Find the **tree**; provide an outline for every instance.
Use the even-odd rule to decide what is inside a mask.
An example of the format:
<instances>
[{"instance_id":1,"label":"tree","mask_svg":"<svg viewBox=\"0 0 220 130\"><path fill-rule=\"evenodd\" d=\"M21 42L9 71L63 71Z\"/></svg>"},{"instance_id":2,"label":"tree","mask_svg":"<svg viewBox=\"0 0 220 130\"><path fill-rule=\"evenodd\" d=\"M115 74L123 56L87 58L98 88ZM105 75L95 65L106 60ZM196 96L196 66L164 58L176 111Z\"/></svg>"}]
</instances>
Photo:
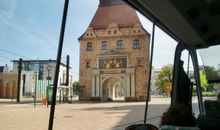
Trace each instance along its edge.
<instances>
[{"instance_id":1,"label":"tree","mask_svg":"<svg viewBox=\"0 0 220 130\"><path fill-rule=\"evenodd\" d=\"M212 80L217 78L218 76L218 72L214 67L210 66L205 66L204 69L206 74L207 80Z\"/></svg>"},{"instance_id":2,"label":"tree","mask_svg":"<svg viewBox=\"0 0 220 130\"><path fill-rule=\"evenodd\" d=\"M208 85L207 82L206 75L204 70L200 70L199 72L200 76L201 86L203 91L206 91Z\"/></svg>"},{"instance_id":3,"label":"tree","mask_svg":"<svg viewBox=\"0 0 220 130\"><path fill-rule=\"evenodd\" d=\"M217 71L214 67L210 66L204 66L204 70L205 70L206 77L208 81L213 80L220 79L219 74L220 74L220 70L218 69ZM207 87L206 91L213 91L214 87L214 84L208 84Z\"/></svg>"},{"instance_id":4,"label":"tree","mask_svg":"<svg viewBox=\"0 0 220 130\"><path fill-rule=\"evenodd\" d=\"M158 90L162 93L166 92L165 88L165 84L169 82L172 82L173 70L173 66L169 64L164 66L161 68L161 71L156 79L156 81L155 85Z\"/></svg>"},{"instance_id":5,"label":"tree","mask_svg":"<svg viewBox=\"0 0 220 130\"><path fill-rule=\"evenodd\" d=\"M80 87L79 82L80 81L74 81L72 85L74 95L75 93L76 95Z\"/></svg>"}]
</instances>

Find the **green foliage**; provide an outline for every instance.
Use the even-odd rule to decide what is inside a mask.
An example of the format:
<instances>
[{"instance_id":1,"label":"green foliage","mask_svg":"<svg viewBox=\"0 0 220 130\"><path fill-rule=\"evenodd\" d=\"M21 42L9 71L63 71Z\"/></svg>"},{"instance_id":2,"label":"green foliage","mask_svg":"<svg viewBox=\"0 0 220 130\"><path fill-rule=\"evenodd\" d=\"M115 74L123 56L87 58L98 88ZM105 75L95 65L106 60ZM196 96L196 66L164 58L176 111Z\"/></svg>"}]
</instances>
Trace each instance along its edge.
<instances>
[{"instance_id":1,"label":"green foliage","mask_svg":"<svg viewBox=\"0 0 220 130\"><path fill-rule=\"evenodd\" d=\"M164 66L161 68L161 71L158 76L156 80L156 81L155 85L158 90L162 93L166 92L165 91L165 83L170 82L172 82L173 68L173 66L169 64Z\"/></svg>"},{"instance_id":2,"label":"green foliage","mask_svg":"<svg viewBox=\"0 0 220 130\"><path fill-rule=\"evenodd\" d=\"M201 86L203 91L206 91L207 85L208 87L206 76L204 70L200 70L199 74L200 73Z\"/></svg>"},{"instance_id":3,"label":"green foliage","mask_svg":"<svg viewBox=\"0 0 220 130\"><path fill-rule=\"evenodd\" d=\"M79 88L80 87L79 82L80 81L74 81L72 85L73 88Z\"/></svg>"},{"instance_id":4,"label":"green foliage","mask_svg":"<svg viewBox=\"0 0 220 130\"><path fill-rule=\"evenodd\" d=\"M210 66L205 66L204 69L206 74L207 80L212 80L217 78L218 76L218 72L214 67Z\"/></svg>"},{"instance_id":5,"label":"green foliage","mask_svg":"<svg viewBox=\"0 0 220 130\"><path fill-rule=\"evenodd\" d=\"M217 96L217 94L213 92L202 92L202 96L204 97L208 97ZM195 92L192 93L193 96L197 96L197 93Z\"/></svg>"},{"instance_id":6,"label":"green foliage","mask_svg":"<svg viewBox=\"0 0 220 130\"><path fill-rule=\"evenodd\" d=\"M73 88L72 91L73 89L73 94L77 94L78 91L80 87L79 82L80 81L75 81L74 83L73 81L72 88Z\"/></svg>"},{"instance_id":7,"label":"green foliage","mask_svg":"<svg viewBox=\"0 0 220 130\"><path fill-rule=\"evenodd\" d=\"M205 73L206 75L207 81L211 80L220 79L220 74L219 76L220 70L220 69L215 69L214 67L210 66L204 66ZM214 89L214 85L216 84L208 84L206 90L207 91L212 92Z\"/></svg>"}]
</instances>

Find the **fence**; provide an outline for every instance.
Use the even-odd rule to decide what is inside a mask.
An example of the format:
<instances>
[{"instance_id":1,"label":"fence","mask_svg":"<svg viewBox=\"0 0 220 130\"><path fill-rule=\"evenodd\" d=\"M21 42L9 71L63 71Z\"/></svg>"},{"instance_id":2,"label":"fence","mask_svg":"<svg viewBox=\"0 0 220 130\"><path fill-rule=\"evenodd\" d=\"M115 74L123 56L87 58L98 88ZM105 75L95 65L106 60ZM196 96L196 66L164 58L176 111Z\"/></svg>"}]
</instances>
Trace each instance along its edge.
<instances>
[{"instance_id":1,"label":"fence","mask_svg":"<svg viewBox=\"0 0 220 130\"><path fill-rule=\"evenodd\" d=\"M39 80L37 81L36 90L36 100L41 101L44 96L46 99L46 89L49 84L52 84L52 81L51 80L47 81L49 80Z\"/></svg>"}]
</instances>

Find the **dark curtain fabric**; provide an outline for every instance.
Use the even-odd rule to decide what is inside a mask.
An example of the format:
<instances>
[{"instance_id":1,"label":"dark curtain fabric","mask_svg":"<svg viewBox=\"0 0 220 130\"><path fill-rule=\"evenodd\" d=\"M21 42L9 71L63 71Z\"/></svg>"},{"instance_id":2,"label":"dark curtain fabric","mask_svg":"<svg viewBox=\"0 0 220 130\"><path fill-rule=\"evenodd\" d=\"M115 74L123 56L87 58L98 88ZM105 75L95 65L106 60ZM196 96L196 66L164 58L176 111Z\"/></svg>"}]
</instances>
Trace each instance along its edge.
<instances>
[{"instance_id":1,"label":"dark curtain fabric","mask_svg":"<svg viewBox=\"0 0 220 130\"><path fill-rule=\"evenodd\" d=\"M190 108L191 108L190 103L191 105L191 100L190 102L191 96L190 98L191 94L191 84L190 80L184 70L183 66L184 62L183 61L179 61L179 62L178 66L179 64L178 76L177 91L177 102L181 104L184 104Z\"/></svg>"}]
</instances>

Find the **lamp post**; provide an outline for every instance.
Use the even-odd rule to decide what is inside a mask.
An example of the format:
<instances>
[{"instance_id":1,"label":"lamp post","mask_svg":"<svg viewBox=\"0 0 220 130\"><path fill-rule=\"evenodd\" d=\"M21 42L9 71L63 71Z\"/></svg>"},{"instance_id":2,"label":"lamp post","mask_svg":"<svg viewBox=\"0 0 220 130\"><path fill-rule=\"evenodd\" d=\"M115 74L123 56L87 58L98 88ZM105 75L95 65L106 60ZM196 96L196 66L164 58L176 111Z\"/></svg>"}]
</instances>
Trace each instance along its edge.
<instances>
[{"instance_id":1,"label":"lamp post","mask_svg":"<svg viewBox=\"0 0 220 130\"><path fill-rule=\"evenodd\" d=\"M18 68L18 75L17 88L17 102L20 102L20 86L21 74L22 68L23 70L22 63L22 58L19 59L17 70Z\"/></svg>"},{"instance_id":2,"label":"lamp post","mask_svg":"<svg viewBox=\"0 0 220 130\"><path fill-rule=\"evenodd\" d=\"M37 72L36 70L34 74L35 76L35 83L34 96L34 107L36 107L36 93L37 81Z\"/></svg>"},{"instance_id":3,"label":"lamp post","mask_svg":"<svg viewBox=\"0 0 220 130\"><path fill-rule=\"evenodd\" d=\"M48 87L49 85L49 80L51 80L50 73L50 72L52 68L50 64L48 64L47 68L48 74L47 78L48 82Z\"/></svg>"}]
</instances>

